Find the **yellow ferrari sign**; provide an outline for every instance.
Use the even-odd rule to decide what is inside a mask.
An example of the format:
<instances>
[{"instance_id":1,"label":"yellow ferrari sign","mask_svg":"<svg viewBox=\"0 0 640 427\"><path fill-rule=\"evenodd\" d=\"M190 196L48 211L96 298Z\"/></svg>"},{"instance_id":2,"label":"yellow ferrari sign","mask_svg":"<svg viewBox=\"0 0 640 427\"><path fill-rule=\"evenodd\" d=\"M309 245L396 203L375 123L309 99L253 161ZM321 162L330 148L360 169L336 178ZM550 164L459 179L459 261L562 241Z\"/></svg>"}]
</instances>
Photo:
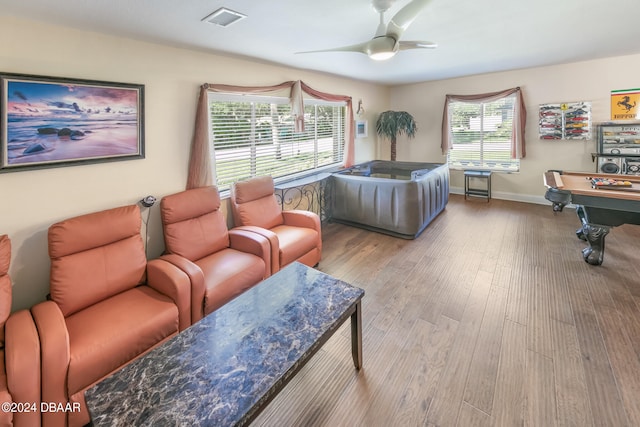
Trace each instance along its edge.
<instances>
[{"instance_id":1,"label":"yellow ferrari sign","mask_svg":"<svg viewBox=\"0 0 640 427\"><path fill-rule=\"evenodd\" d=\"M617 90L611 92L611 120L619 120L640 119L640 88L635 89Z\"/></svg>"}]
</instances>

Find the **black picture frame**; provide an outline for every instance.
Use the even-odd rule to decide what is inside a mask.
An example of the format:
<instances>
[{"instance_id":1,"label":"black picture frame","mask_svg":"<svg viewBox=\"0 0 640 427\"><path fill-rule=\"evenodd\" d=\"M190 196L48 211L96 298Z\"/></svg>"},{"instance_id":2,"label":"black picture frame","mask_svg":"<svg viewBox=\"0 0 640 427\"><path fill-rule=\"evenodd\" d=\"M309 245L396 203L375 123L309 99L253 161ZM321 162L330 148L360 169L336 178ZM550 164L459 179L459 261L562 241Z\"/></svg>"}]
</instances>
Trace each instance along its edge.
<instances>
[{"instance_id":1,"label":"black picture frame","mask_svg":"<svg viewBox=\"0 0 640 427\"><path fill-rule=\"evenodd\" d=\"M145 155L144 132L144 85L21 74L5 73L0 72L0 173L135 159L143 159Z\"/></svg>"}]
</instances>

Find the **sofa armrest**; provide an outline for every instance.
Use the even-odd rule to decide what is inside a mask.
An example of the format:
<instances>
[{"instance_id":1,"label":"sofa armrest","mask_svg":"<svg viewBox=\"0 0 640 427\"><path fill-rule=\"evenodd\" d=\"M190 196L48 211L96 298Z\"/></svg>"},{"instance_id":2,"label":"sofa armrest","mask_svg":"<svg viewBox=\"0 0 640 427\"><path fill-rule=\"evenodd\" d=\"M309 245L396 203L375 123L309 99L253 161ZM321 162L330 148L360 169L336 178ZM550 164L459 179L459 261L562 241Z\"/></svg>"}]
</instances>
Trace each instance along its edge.
<instances>
[{"instance_id":1,"label":"sofa armrest","mask_svg":"<svg viewBox=\"0 0 640 427\"><path fill-rule=\"evenodd\" d=\"M161 259L154 259L147 262L147 285L160 293L170 297L174 302L178 308L179 316L179 330L182 331L191 325L191 285L189 277L184 271L168 261Z\"/></svg>"},{"instance_id":2,"label":"sofa armrest","mask_svg":"<svg viewBox=\"0 0 640 427\"><path fill-rule=\"evenodd\" d=\"M257 234L264 237L268 240L270 245L271 259L271 263L270 274L272 275L279 271L280 264L279 245L279 241L277 235L273 232L267 229L261 227L253 226L241 226L231 229L234 230L242 230Z\"/></svg>"},{"instance_id":3,"label":"sofa armrest","mask_svg":"<svg viewBox=\"0 0 640 427\"><path fill-rule=\"evenodd\" d=\"M5 326L5 364L8 388L14 402L23 403L34 403L38 406L34 412L19 411L13 414L13 423L17 426L23 425L36 426L40 425L41 377L41 356L40 341L37 329L31 314L28 310L21 310L12 314L7 320Z\"/></svg>"},{"instance_id":4,"label":"sofa armrest","mask_svg":"<svg viewBox=\"0 0 640 427\"><path fill-rule=\"evenodd\" d=\"M282 212L285 226L286 225L309 228L313 229L321 233L321 228L319 216L313 212L302 210L288 210Z\"/></svg>"},{"instance_id":5,"label":"sofa armrest","mask_svg":"<svg viewBox=\"0 0 640 427\"><path fill-rule=\"evenodd\" d=\"M170 263L178 268L187 275L190 281L190 295L191 317L191 324L195 323L204 317L204 306L203 304L205 292L205 282L204 275L200 267L191 261L185 258L175 254L167 254L161 256L159 259Z\"/></svg>"},{"instance_id":6,"label":"sofa armrest","mask_svg":"<svg viewBox=\"0 0 640 427\"><path fill-rule=\"evenodd\" d=\"M315 229L318 233L318 241L317 246L321 251L322 245L321 224L319 216L313 212L302 210L289 210L282 212L285 225L301 227Z\"/></svg>"},{"instance_id":7,"label":"sofa armrest","mask_svg":"<svg viewBox=\"0 0 640 427\"><path fill-rule=\"evenodd\" d=\"M228 231L230 242L230 247L233 249L258 256L265 262L265 274L263 280L271 275L271 244L268 238L263 235L247 230L233 229Z\"/></svg>"},{"instance_id":8,"label":"sofa armrest","mask_svg":"<svg viewBox=\"0 0 640 427\"><path fill-rule=\"evenodd\" d=\"M59 307L52 301L45 301L32 307L31 312L40 338L41 358L41 396L40 401L66 404L69 400L67 394L67 381L70 356L69 337L64 317ZM43 425L67 425L67 413L62 412L50 412L42 413Z\"/></svg>"}]
</instances>

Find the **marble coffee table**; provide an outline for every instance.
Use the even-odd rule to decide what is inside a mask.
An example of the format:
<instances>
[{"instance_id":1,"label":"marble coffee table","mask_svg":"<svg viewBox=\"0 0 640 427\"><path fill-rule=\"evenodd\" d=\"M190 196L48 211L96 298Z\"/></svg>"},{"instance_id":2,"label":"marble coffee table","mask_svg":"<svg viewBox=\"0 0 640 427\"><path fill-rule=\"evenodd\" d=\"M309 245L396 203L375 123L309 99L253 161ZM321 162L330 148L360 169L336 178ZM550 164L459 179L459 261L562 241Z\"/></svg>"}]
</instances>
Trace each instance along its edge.
<instances>
[{"instance_id":1,"label":"marble coffee table","mask_svg":"<svg viewBox=\"0 0 640 427\"><path fill-rule=\"evenodd\" d=\"M293 263L142 357L133 362L88 390L85 396L94 426L165 425L215 426L248 425L347 319L351 318L352 357L357 370L362 366L361 304L364 291L300 263Z\"/></svg>"}]
</instances>

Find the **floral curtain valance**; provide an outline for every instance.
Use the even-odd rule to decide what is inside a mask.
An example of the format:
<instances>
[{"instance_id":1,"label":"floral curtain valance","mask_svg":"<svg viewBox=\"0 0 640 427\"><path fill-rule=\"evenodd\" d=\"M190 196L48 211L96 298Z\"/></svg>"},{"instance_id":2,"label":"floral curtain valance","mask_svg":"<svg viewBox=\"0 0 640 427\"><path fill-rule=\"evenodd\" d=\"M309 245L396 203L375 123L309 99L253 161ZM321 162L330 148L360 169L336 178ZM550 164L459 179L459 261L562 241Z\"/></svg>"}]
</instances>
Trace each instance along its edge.
<instances>
[{"instance_id":1,"label":"floral curtain valance","mask_svg":"<svg viewBox=\"0 0 640 427\"><path fill-rule=\"evenodd\" d=\"M299 81L289 81L273 86L237 86L205 83L201 86L195 120L195 126L189 162L189 170L186 188L188 189L206 186L213 184L213 166L211 162L209 142L208 92L245 93L253 94L273 92L290 88L290 101L295 123L295 132L304 132L304 107L303 92L315 98L328 101L342 101L346 103L347 109L347 125L345 129L346 144L344 162L347 167L352 165L354 160L354 145L355 129L351 97L320 92L310 87L303 82Z\"/></svg>"}]
</instances>

